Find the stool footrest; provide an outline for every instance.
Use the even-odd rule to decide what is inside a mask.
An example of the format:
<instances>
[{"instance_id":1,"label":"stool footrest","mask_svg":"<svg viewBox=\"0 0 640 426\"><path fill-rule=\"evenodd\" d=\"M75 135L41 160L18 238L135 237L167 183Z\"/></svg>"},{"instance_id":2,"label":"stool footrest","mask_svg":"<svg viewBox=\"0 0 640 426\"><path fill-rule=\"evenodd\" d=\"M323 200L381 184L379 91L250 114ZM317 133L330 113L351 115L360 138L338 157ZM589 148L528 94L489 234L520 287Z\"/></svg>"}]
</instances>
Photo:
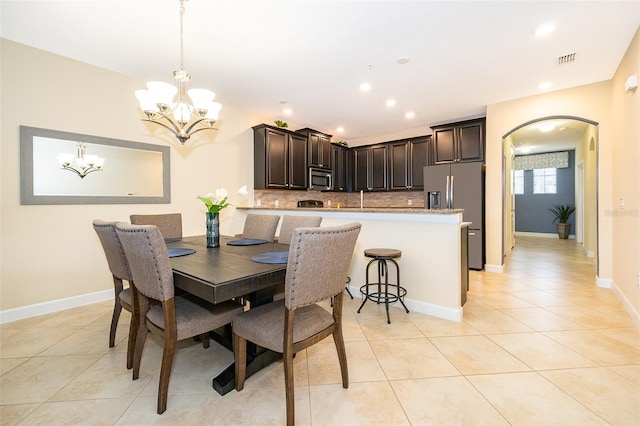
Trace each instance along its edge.
<instances>
[{"instance_id":1,"label":"stool footrest","mask_svg":"<svg viewBox=\"0 0 640 426\"><path fill-rule=\"evenodd\" d=\"M407 293L406 289L395 284L375 283L370 283L364 285L360 287L360 291L363 296L372 301L378 303L393 303L397 301L402 299ZM389 291L369 291L369 288L374 286L378 288L384 286L388 289L395 289L395 294Z\"/></svg>"}]
</instances>

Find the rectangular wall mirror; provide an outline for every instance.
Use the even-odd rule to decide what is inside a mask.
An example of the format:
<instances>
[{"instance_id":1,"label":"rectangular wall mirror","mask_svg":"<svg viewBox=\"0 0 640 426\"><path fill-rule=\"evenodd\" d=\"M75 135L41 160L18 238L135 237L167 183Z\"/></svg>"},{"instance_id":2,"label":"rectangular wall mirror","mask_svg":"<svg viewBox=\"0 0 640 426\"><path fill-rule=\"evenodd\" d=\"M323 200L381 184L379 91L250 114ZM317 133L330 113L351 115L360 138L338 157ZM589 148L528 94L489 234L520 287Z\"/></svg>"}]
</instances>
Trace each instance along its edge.
<instances>
[{"instance_id":1,"label":"rectangular wall mirror","mask_svg":"<svg viewBox=\"0 0 640 426\"><path fill-rule=\"evenodd\" d=\"M108 138L24 126L20 126L20 144L21 204L129 204L170 203L170 147ZM76 157L79 142L84 144L86 156L97 156L105 159L101 170L91 172L82 177L74 171L64 169L57 158L61 154L71 154Z\"/></svg>"}]
</instances>

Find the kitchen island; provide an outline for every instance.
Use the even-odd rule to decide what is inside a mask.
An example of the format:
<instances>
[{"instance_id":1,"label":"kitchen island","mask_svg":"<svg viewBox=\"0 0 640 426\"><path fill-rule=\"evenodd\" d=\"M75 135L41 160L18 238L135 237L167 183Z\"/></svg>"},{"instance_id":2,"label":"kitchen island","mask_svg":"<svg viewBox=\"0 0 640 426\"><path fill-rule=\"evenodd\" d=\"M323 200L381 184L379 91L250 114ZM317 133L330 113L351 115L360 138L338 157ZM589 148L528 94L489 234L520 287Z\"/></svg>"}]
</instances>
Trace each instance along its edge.
<instances>
[{"instance_id":1,"label":"kitchen island","mask_svg":"<svg viewBox=\"0 0 640 426\"><path fill-rule=\"evenodd\" d=\"M364 250L370 248L394 248L402 251L402 256L399 260L401 285L408 291L404 302L410 310L454 321L462 321L462 286L468 271L462 267L467 263L462 254L463 242L461 238L461 227L465 226L462 221L462 210L429 210L420 208L301 208L249 207L237 207L232 228L241 231L247 213L262 214L317 216L323 217L322 226L338 225L356 221L361 223L362 227L355 250L349 274L351 278L350 291L357 299L360 295L359 287L365 283L365 273L366 265L370 259L364 257Z\"/></svg>"}]
</instances>

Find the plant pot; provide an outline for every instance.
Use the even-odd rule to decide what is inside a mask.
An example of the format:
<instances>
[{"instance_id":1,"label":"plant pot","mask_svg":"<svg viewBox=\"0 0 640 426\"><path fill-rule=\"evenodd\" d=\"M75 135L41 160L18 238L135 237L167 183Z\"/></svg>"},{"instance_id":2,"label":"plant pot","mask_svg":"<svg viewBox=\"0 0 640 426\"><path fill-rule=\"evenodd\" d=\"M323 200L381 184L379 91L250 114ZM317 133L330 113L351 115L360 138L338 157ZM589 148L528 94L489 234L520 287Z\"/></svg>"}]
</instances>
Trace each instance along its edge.
<instances>
[{"instance_id":1,"label":"plant pot","mask_svg":"<svg viewBox=\"0 0 640 426\"><path fill-rule=\"evenodd\" d=\"M558 223L557 226L557 232L560 239L568 239L570 233L571 225L570 223Z\"/></svg>"}]
</instances>

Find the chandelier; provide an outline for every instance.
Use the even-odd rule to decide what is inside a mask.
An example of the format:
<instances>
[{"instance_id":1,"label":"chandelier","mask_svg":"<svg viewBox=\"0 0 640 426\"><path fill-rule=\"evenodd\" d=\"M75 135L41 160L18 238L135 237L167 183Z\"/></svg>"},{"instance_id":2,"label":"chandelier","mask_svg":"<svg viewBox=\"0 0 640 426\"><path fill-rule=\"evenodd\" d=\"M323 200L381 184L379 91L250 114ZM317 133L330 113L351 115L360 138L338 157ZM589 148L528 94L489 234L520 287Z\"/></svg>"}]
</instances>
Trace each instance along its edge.
<instances>
[{"instance_id":1,"label":"chandelier","mask_svg":"<svg viewBox=\"0 0 640 426\"><path fill-rule=\"evenodd\" d=\"M206 89L188 89L188 85L191 75L184 70L183 25L184 9L184 0L180 0L180 69L173 72L175 85L157 81L151 81L147 83L147 90L137 90L135 94L147 118L142 120L161 125L171 131L183 145L192 135L200 131L212 129L218 117L221 105L213 101L216 93Z\"/></svg>"},{"instance_id":2,"label":"chandelier","mask_svg":"<svg viewBox=\"0 0 640 426\"><path fill-rule=\"evenodd\" d=\"M76 174L83 179L88 174L95 171L102 171L102 167L104 163L105 159L97 156L98 155L86 155L86 145L81 142L77 142L77 152L76 156L66 153L59 153L56 157L60 164L62 169L70 171Z\"/></svg>"}]
</instances>

